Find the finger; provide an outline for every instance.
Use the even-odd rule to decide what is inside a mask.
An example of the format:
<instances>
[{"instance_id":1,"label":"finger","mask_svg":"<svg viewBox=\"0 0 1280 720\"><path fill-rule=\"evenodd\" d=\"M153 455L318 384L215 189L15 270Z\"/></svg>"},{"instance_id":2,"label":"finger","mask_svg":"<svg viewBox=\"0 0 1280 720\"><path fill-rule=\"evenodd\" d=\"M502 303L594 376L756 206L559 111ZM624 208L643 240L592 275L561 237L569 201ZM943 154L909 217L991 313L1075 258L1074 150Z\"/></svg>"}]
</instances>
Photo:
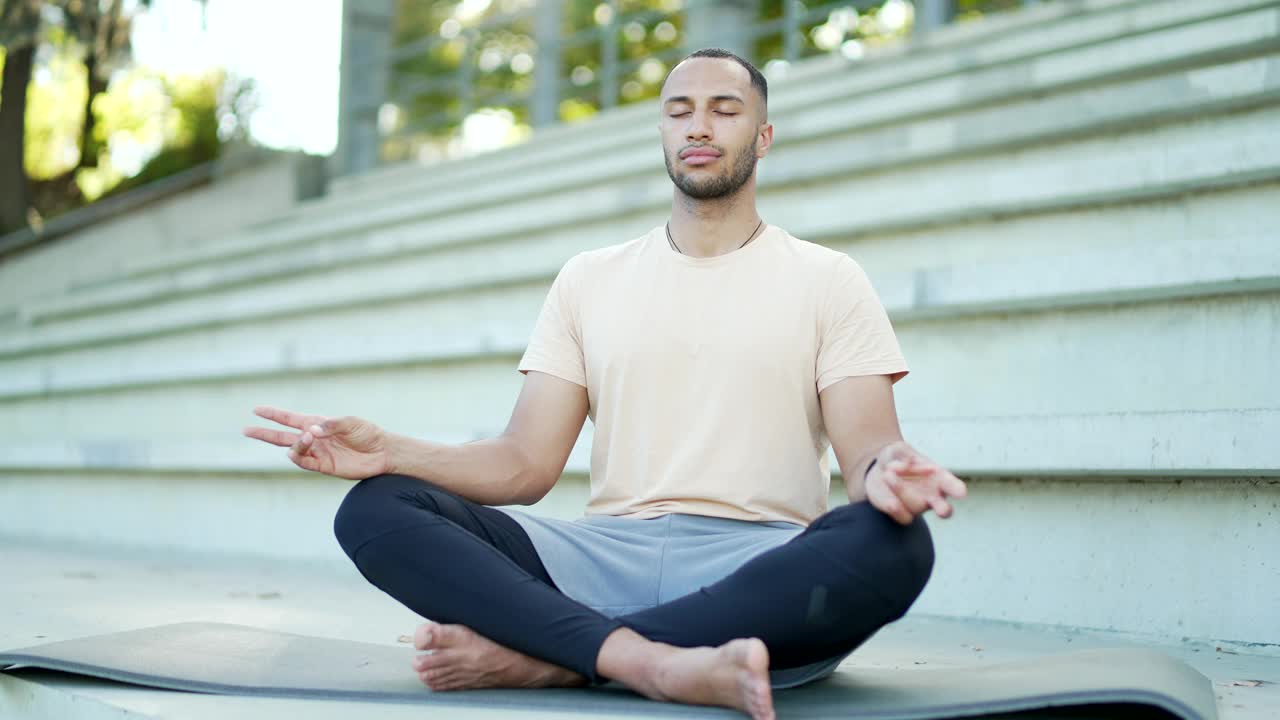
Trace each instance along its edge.
<instances>
[{"instance_id":1,"label":"finger","mask_svg":"<svg viewBox=\"0 0 1280 720\"><path fill-rule=\"evenodd\" d=\"M920 476L926 476L936 471L940 468L934 463L916 458L894 460L889 463L890 468L901 475Z\"/></svg>"},{"instance_id":2,"label":"finger","mask_svg":"<svg viewBox=\"0 0 1280 720\"><path fill-rule=\"evenodd\" d=\"M890 486L891 490L906 509L915 516L929 509L928 497L937 493L936 487L927 480L923 480L916 476L902 476L895 473L888 473L896 478L895 482Z\"/></svg>"},{"instance_id":3,"label":"finger","mask_svg":"<svg viewBox=\"0 0 1280 720\"><path fill-rule=\"evenodd\" d=\"M318 428L320 432L317 434L332 434L344 431L344 418L331 418L313 427L313 431Z\"/></svg>"},{"instance_id":4,"label":"finger","mask_svg":"<svg viewBox=\"0 0 1280 720\"><path fill-rule=\"evenodd\" d=\"M967 495L967 486L965 482L950 472L945 472L939 480L939 484L944 493L952 497L962 498Z\"/></svg>"},{"instance_id":5,"label":"finger","mask_svg":"<svg viewBox=\"0 0 1280 720\"><path fill-rule=\"evenodd\" d=\"M291 449L287 453L290 460L299 467L306 470L316 472L321 472L319 460L313 456L309 455L301 455Z\"/></svg>"},{"instance_id":6,"label":"finger","mask_svg":"<svg viewBox=\"0 0 1280 720\"><path fill-rule=\"evenodd\" d=\"M887 471L881 475L892 496L896 501L898 506L903 508L905 520L900 517L895 517L901 522L909 522L911 517L923 510L923 506L919 506L918 500L906 480L895 472Z\"/></svg>"},{"instance_id":7,"label":"finger","mask_svg":"<svg viewBox=\"0 0 1280 720\"><path fill-rule=\"evenodd\" d=\"M266 419L300 430L302 430L309 416L299 413L289 411L271 406L257 406L253 409L255 414Z\"/></svg>"},{"instance_id":8,"label":"finger","mask_svg":"<svg viewBox=\"0 0 1280 720\"><path fill-rule=\"evenodd\" d=\"M951 505L940 495L929 497L929 505L936 515L941 518L947 518L951 516L953 509Z\"/></svg>"},{"instance_id":9,"label":"finger","mask_svg":"<svg viewBox=\"0 0 1280 720\"><path fill-rule=\"evenodd\" d=\"M923 493L923 489L910 486L904 483L896 492L897 497L904 507L914 516L928 510L930 506L927 494Z\"/></svg>"},{"instance_id":10,"label":"finger","mask_svg":"<svg viewBox=\"0 0 1280 720\"><path fill-rule=\"evenodd\" d=\"M306 455L310 452L314 439L309 431L301 434L301 435L291 448L300 455Z\"/></svg>"},{"instance_id":11,"label":"finger","mask_svg":"<svg viewBox=\"0 0 1280 720\"><path fill-rule=\"evenodd\" d=\"M245 436L266 442L276 446L289 447L293 445L300 436L296 434L278 430L256 427L245 427L243 433Z\"/></svg>"},{"instance_id":12,"label":"finger","mask_svg":"<svg viewBox=\"0 0 1280 720\"><path fill-rule=\"evenodd\" d=\"M882 501L880 509L896 521L904 525L910 524L913 516L905 507L896 495L892 495L887 499Z\"/></svg>"},{"instance_id":13,"label":"finger","mask_svg":"<svg viewBox=\"0 0 1280 720\"><path fill-rule=\"evenodd\" d=\"M320 428L320 435L329 435L350 432L355 429L358 424L358 418L350 416L342 416L338 417L325 419L315 426Z\"/></svg>"}]
</instances>

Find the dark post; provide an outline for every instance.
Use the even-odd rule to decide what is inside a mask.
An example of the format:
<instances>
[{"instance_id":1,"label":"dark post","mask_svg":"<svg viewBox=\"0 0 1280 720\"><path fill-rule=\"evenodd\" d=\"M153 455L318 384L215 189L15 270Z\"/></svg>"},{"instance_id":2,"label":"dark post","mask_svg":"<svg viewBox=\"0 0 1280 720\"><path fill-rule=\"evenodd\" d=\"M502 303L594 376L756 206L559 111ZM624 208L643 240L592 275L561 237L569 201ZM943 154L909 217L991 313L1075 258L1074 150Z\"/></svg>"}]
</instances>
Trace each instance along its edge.
<instances>
[{"instance_id":1,"label":"dark post","mask_svg":"<svg viewBox=\"0 0 1280 720\"><path fill-rule=\"evenodd\" d=\"M331 163L331 172L335 175L356 173L374 168L379 164L380 137L378 127L378 111L385 100L394 16L394 0L344 0L342 14L342 43L340 69L338 144Z\"/></svg>"},{"instance_id":2,"label":"dark post","mask_svg":"<svg viewBox=\"0 0 1280 720\"><path fill-rule=\"evenodd\" d=\"M750 29L757 20L757 2L753 0L689 0L686 11L686 48L689 52L708 47L719 47L735 53L749 60L753 60L753 39Z\"/></svg>"},{"instance_id":3,"label":"dark post","mask_svg":"<svg viewBox=\"0 0 1280 720\"><path fill-rule=\"evenodd\" d=\"M535 40L537 45L537 52L534 68L534 83L531 110L531 121L535 128L557 123L559 115L561 68L562 63L560 50L561 24L561 2L538 2L534 9Z\"/></svg>"},{"instance_id":4,"label":"dark post","mask_svg":"<svg viewBox=\"0 0 1280 720\"><path fill-rule=\"evenodd\" d=\"M915 0L915 19L913 33L924 34L948 25L955 17L955 0Z\"/></svg>"}]
</instances>

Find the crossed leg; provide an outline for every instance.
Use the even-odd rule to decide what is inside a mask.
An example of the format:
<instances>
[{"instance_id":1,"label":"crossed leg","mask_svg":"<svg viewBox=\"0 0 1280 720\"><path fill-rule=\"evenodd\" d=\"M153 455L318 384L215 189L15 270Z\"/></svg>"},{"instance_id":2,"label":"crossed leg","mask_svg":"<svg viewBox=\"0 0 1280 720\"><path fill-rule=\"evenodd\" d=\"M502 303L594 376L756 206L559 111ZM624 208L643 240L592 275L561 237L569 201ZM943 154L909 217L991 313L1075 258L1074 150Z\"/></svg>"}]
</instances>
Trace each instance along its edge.
<instances>
[{"instance_id":1,"label":"crossed leg","mask_svg":"<svg viewBox=\"0 0 1280 720\"><path fill-rule=\"evenodd\" d=\"M620 618L609 618L564 595L556 588L522 529L505 513L473 503L416 478L385 474L359 482L352 488L335 518L335 535L364 577L420 615L437 620L418 629L414 645L434 653L416 658L415 667L434 690L484 686L578 685L613 678L654 699L734 706L757 718L772 716L767 669L794 667L845 654L906 611L926 583L933 561L932 543L922 519L904 528L865 503L843 506L824 515L786 544L756 557L724 579L674 601Z\"/></svg>"}]
</instances>

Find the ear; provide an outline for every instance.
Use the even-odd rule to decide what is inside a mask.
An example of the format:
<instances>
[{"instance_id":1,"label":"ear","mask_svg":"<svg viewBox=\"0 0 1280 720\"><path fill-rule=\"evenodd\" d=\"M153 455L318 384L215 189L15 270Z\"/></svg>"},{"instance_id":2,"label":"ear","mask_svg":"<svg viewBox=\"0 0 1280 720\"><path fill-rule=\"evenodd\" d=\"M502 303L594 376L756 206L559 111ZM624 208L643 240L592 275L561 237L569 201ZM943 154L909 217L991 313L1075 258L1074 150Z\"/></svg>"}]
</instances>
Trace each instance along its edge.
<instances>
[{"instance_id":1,"label":"ear","mask_svg":"<svg viewBox=\"0 0 1280 720\"><path fill-rule=\"evenodd\" d=\"M773 128L772 124L766 122L758 129L757 158L763 158L767 155L772 143L773 137Z\"/></svg>"}]
</instances>

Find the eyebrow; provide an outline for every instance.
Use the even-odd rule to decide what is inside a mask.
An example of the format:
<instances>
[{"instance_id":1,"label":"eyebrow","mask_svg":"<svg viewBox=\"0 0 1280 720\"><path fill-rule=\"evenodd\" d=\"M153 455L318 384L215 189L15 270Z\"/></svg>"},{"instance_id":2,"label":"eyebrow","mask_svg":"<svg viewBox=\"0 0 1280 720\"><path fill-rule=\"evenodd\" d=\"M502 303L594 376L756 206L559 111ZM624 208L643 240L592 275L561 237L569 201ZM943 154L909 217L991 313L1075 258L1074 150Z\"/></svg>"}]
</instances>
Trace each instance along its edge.
<instances>
[{"instance_id":1,"label":"eyebrow","mask_svg":"<svg viewBox=\"0 0 1280 720\"><path fill-rule=\"evenodd\" d=\"M738 95L721 95L716 95L711 97L711 102L730 101L746 104ZM688 96L674 96L664 101L664 105L675 103L693 103L693 99Z\"/></svg>"}]
</instances>

